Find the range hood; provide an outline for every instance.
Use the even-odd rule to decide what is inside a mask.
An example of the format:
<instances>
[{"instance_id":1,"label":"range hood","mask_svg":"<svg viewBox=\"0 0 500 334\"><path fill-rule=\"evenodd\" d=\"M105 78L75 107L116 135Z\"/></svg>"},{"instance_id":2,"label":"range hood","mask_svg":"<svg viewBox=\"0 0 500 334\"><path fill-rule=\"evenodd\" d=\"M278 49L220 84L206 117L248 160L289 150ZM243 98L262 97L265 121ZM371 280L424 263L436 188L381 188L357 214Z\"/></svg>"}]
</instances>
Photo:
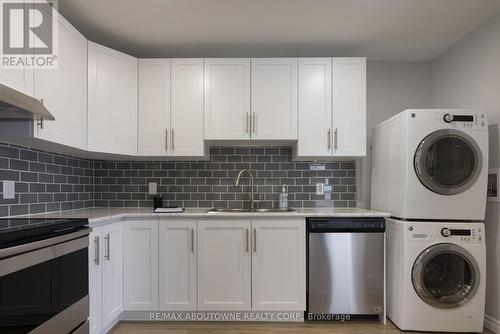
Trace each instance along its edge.
<instances>
[{"instance_id":1,"label":"range hood","mask_svg":"<svg viewBox=\"0 0 500 334\"><path fill-rule=\"evenodd\" d=\"M0 84L0 121L3 119L23 119L46 120L55 120L54 116L44 107L43 102L9 87Z\"/></svg>"}]
</instances>

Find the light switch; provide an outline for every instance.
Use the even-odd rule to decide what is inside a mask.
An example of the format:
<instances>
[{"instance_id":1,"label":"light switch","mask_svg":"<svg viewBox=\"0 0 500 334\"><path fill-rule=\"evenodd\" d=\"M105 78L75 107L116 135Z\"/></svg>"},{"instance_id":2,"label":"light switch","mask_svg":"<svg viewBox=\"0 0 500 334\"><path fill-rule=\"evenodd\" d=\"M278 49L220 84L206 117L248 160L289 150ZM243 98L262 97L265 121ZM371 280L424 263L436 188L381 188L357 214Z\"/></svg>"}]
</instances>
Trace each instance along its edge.
<instances>
[{"instance_id":1,"label":"light switch","mask_svg":"<svg viewBox=\"0 0 500 334\"><path fill-rule=\"evenodd\" d=\"M5 180L3 182L3 199L14 199L15 197L15 181Z\"/></svg>"},{"instance_id":2,"label":"light switch","mask_svg":"<svg viewBox=\"0 0 500 334\"><path fill-rule=\"evenodd\" d=\"M151 195L157 195L157 182L150 182L149 185L149 189L148 194Z\"/></svg>"},{"instance_id":3,"label":"light switch","mask_svg":"<svg viewBox=\"0 0 500 334\"><path fill-rule=\"evenodd\" d=\"M324 184L322 183L316 183L316 195L323 195L324 193Z\"/></svg>"}]
</instances>

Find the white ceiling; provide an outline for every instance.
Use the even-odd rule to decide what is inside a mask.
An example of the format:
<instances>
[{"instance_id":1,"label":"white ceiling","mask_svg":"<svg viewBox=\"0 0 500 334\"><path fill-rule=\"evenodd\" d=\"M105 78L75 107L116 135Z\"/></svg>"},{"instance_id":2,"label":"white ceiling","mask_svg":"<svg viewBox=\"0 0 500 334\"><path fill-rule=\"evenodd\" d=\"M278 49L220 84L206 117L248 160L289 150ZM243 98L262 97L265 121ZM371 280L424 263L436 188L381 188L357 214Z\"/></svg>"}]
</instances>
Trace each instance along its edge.
<instances>
[{"instance_id":1,"label":"white ceiling","mask_svg":"<svg viewBox=\"0 0 500 334\"><path fill-rule=\"evenodd\" d=\"M427 61L434 58L451 45L500 10L500 0L59 0L59 9L66 18L91 40L139 57L262 57L285 56L366 56L371 60Z\"/></svg>"}]
</instances>

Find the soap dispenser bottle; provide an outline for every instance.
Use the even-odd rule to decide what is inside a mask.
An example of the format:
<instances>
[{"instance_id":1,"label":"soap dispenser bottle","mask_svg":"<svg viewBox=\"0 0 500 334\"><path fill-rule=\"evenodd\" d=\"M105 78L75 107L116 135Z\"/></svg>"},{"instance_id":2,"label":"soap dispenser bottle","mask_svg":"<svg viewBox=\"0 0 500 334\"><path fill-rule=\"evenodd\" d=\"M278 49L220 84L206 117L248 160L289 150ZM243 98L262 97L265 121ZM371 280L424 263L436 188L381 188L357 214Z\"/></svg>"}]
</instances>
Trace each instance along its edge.
<instances>
[{"instance_id":1,"label":"soap dispenser bottle","mask_svg":"<svg viewBox=\"0 0 500 334\"><path fill-rule=\"evenodd\" d=\"M288 209L288 198L287 187L288 186L284 185L282 186L282 190L279 196L279 208L282 209Z\"/></svg>"}]
</instances>

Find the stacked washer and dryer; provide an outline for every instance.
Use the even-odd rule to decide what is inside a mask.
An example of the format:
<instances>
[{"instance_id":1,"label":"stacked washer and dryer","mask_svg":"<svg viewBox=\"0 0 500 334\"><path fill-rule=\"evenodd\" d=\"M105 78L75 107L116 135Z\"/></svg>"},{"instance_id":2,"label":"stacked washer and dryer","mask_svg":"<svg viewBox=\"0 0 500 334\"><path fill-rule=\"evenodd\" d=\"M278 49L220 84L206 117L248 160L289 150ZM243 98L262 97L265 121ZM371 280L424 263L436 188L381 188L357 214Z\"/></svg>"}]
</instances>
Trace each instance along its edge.
<instances>
[{"instance_id":1,"label":"stacked washer and dryer","mask_svg":"<svg viewBox=\"0 0 500 334\"><path fill-rule=\"evenodd\" d=\"M488 126L486 116L480 111L458 110L414 109L405 111L378 125L373 132L372 161L372 209L391 212L392 217L386 220L387 264L387 315L401 330L413 330L447 332L482 332L484 316L486 265L484 221L486 201L488 164Z\"/></svg>"}]
</instances>

